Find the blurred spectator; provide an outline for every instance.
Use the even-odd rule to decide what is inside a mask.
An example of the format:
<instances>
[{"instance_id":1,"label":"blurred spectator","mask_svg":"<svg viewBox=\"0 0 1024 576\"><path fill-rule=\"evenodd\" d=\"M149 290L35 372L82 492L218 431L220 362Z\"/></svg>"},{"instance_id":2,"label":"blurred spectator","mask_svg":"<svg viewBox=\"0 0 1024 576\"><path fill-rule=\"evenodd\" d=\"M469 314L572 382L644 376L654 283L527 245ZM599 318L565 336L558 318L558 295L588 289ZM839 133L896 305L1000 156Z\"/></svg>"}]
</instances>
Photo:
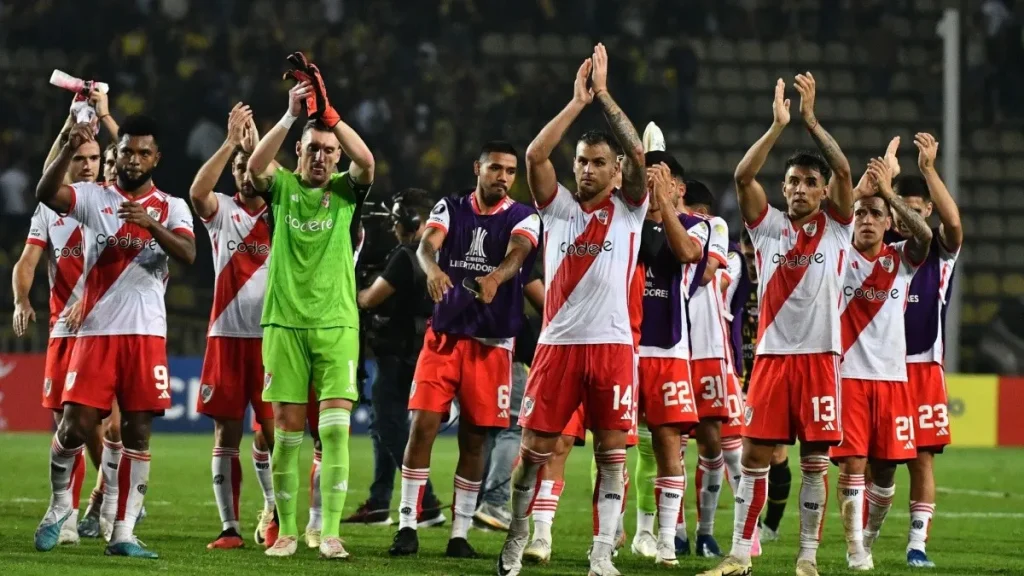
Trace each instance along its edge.
<instances>
[{"instance_id":1,"label":"blurred spectator","mask_svg":"<svg viewBox=\"0 0 1024 576\"><path fill-rule=\"evenodd\" d=\"M29 188L30 180L25 168L25 160L21 157L0 174L0 199L2 199L2 211L5 216L23 216L30 213L30 195Z\"/></svg>"}]
</instances>

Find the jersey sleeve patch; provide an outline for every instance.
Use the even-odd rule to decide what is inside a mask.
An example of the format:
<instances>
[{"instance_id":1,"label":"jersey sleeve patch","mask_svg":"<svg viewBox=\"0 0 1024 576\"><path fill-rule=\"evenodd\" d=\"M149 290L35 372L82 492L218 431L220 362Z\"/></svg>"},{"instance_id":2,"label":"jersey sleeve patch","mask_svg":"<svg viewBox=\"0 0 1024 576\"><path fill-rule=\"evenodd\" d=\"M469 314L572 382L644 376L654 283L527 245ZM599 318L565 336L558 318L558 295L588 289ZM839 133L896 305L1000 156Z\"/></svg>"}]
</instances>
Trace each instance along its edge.
<instances>
[{"instance_id":1,"label":"jersey sleeve patch","mask_svg":"<svg viewBox=\"0 0 1024 576\"><path fill-rule=\"evenodd\" d=\"M511 233L524 236L530 240L534 247L538 246L541 230L541 223L539 215L535 213L532 213L515 225Z\"/></svg>"},{"instance_id":2,"label":"jersey sleeve patch","mask_svg":"<svg viewBox=\"0 0 1024 576\"><path fill-rule=\"evenodd\" d=\"M171 197L168 203L168 215L166 223L166 227L173 232L194 237L194 224L191 212L183 199Z\"/></svg>"},{"instance_id":3,"label":"jersey sleeve patch","mask_svg":"<svg viewBox=\"0 0 1024 576\"><path fill-rule=\"evenodd\" d=\"M49 224L47 215L43 204L39 204L33 214L30 224L30 228L26 242L30 244L37 245L43 247L47 246L48 240Z\"/></svg>"},{"instance_id":4,"label":"jersey sleeve patch","mask_svg":"<svg viewBox=\"0 0 1024 576\"><path fill-rule=\"evenodd\" d=\"M450 211L447 200L443 199L438 202L434 206L427 221L426 226L439 229L446 233L449 229L450 225Z\"/></svg>"}]
</instances>

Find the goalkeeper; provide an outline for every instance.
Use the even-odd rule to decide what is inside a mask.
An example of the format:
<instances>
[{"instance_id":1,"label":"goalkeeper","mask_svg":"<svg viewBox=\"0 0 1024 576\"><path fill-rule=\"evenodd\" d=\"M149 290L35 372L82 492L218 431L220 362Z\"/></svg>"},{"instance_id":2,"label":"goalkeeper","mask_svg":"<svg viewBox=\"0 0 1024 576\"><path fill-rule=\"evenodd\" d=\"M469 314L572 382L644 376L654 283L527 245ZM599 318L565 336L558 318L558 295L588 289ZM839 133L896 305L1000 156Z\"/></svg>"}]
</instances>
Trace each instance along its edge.
<instances>
[{"instance_id":1,"label":"goalkeeper","mask_svg":"<svg viewBox=\"0 0 1024 576\"><path fill-rule=\"evenodd\" d=\"M252 184L271 206L274 220L270 265L262 319L265 375L263 399L273 403L275 426L271 465L280 525L279 538L265 553L270 556L290 556L296 552L298 535L296 508L299 485L298 457L306 420L306 405L311 385L319 404L319 434L322 444L321 490L323 510L323 531L319 550L322 558L341 559L348 557L338 533L348 487L350 414L358 397L357 374L359 328L352 243L350 228L359 198L366 194L373 179L374 159L367 145L331 108L319 70L298 52L288 58L295 69L285 75L298 81L289 93L289 108L278 124L261 139L247 163ZM294 173L282 168L266 173L304 106L309 118L296 145L299 165ZM343 152L352 160L347 172L335 173Z\"/></svg>"}]
</instances>

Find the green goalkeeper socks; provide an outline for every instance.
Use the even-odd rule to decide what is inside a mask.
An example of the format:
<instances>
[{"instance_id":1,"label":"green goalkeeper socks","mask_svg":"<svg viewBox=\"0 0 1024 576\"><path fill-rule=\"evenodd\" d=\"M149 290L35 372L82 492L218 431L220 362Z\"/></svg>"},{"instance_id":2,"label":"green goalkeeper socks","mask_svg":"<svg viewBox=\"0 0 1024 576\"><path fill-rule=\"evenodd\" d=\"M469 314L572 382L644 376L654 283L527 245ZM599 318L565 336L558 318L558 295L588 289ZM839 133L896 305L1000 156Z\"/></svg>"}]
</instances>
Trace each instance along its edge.
<instances>
[{"instance_id":1,"label":"green goalkeeper socks","mask_svg":"<svg viewBox=\"0 0 1024 576\"><path fill-rule=\"evenodd\" d=\"M655 458L652 439L650 431L645 428L639 431L639 441L637 447L637 461L635 471L635 483L637 495L637 506L639 512L653 515L658 511L654 491L654 481L657 476L657 463Z\"/></svg>"},{"instance_id":2,"label":"green goalkeeper socks","mask_svg":"<svg viewBox=\"0 0 1024 576\"><path fill-rule=\"evenodd\" d=\"M296 517L296 499L298 495L299 485L298 462L303 436L303 431L291 432L275 428L274 435L275 441L271 461L274 490L279 519L280 536L287 536L298 537L298 533Z\"/></svg>"},{"instance_id":3,"label":"green goalkeeper socks","mask_svg":"<svg viewBox=\"0 0 1024 576\"><path fill-rule=\"evenodd\" d=\"M347 495L349 474L349 444L350 410L338 408L331 408L320 411L319 432L322 445L321 478L320 486L323 511L322 537L338 537L340 533L340 524Z\"/></svg>"}]
</instances>

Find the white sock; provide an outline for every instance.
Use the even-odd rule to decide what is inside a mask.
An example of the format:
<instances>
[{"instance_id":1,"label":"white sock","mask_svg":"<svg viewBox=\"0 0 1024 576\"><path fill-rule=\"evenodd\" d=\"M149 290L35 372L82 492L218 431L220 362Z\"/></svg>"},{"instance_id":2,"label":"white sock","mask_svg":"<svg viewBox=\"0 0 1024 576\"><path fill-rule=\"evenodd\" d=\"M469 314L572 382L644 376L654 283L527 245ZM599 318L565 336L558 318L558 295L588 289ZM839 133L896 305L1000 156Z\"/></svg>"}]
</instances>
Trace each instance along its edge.
<instances>
[{"instance_id":1,"label":"white sock","mask_svg":"<svg viewBox=\"0 0 1024 576\"><path fill-rule=\"evenodd\" d=\"M717 457L710 459L700 456L697 470L698 498L698 520L697 535L709 535L713 534L714 523L721 491L724 472L724 460L721 452Z\"/></svg>"},{"instance_id":2,"label":"white sock","mask_svg":"<svg viewBox=\"0 0 1024 576\"><path fill-rule=\"evenodd\" d=\"M512 520L510 524L509 533L516 534L529 533L529 518L534 507L540 471L550 458L551 453L539 453L521 445L520 447L519 462L514 469L511 478L512 487L511 502ZM552 509L552 520L555 512ZM550 537L550 524L548 528Z\"/></svg>"},{"instance_id":3,"label":"white sock","mask_svg":"<svg viewBox=\"0 0 1024 576\"><path fill-rule=\"evenodd\" d=\"M322 527L322 496L320 488L321 470L322 452L318 450L314 450L314 455L310 473L310 500L309 519L307 525L306 530L320 530Z\"/></svg>"},{"instance_id":4,"label":"white sock","mask_svg":"<svg viewBox=\"0 0 1024 576\"><path fill-rule=\"evenodd\" d=\"M49 479L51 486L51 507L62 512L72 508L71 480L76 458L84 451L84 445L68 449L64 448L55 434L51 443Z\"/></svg>"},{"instance_id":5,"label":"white sock","mask_svg":"<svg viewBox=\"0 0 1024 576\"><path fill-rule=\"evenodd\" d=\"M103 478L103 498L100 510L100 516L112 525L117 513L119 489L119 479L118 468L120 463L123 446L120 442L110 442L104 438L101 456L101 470Z\"/></svg>"},{"instance_id":6,"label":"white sock","mask_svg":"<svg viewBox=\"0 0 1024 576\"><path fill-rule=\"evenodd\" d=\"M809 560L815 563L817 549L820 541L827 500L827 472L829 464L829 458L823 455L801 456L801 463L802 481L799 495L800 501L800 550L798 554L798 560Z\"/></svg>"},{"instance_id":7,"label":"white sock","mask_svg":"<svg viewBox=\"0 0 1024 576\"><path fill-rule=\"evenodd\" d=\"M859 558L865 554L863 529L864 523L863 510L865 483L863 474L846 474L840 473L837 486L837 491L840 508L840 513L847 544L847 553L850 557Z\"/></svg>"},{"instance_id":8,"label":"white sock","mask_svg":"<svg viewBox=\"0 0 1024 576\"><path fill-rule=\"evenodd\" d=\"M687 525L685 515L685 491L684 489L683 500L680 505L676 528L676 537L688 542L688 536ZM680 459L682 466L684 486L686 482L686 471L685 454L689 439L688 435L681 436L680 455Z\"/></svg>"},{"instance_id":9,"label":"white sock","mask_svg":"<svg viewBox=\"0 0 1024 576\"><path fill-rule=\"evenodd\" d=\"M134 527L143 505L144 498L148 488L148 481L150 470L150 452L125 449L122 450L121 459L118 467L119 483L127 492L127 497L118 500L117 511L110 543L132 541Z\"/></svg>"},{"instance_id":10,"label":"white sock","mask_svg":"<svg viewBox=\"0 0 1024 576\"><path fill-rule=\"evenodd\" d=\"M456 474L454 480L454 492L452 508L453 513L451 538L467 538L469 529L471 526L482 481L469 481Z\"/></svg>"},{"instance_id":11,"label":"white sock","mask_svg":"<svg viewBox=\"0 0 1024 576\"><path fill-rule=\"evenodd\" d=\"M742 438L738 437L723 438L721 442L726 471L726 477L735 496L741 474Z\"/></svg>"},{"instance_id":12,"label":"white sock","mask_svg":"<svg viewBox=\"0 0 1024 576\"><path fill-rule=\"evenodd\" d=\"M871 483L866 486L865 497L867 504L867 521L863 531L864 535L864 545L866 549L870 550L878 536L883 523L891 507L896 485L884 488Z\"/></svg>"},{"instance_id":13,"label":"white sock","mask_svg":"<svg viewBox=\"0 0 1024 576\"><path fill-rule=\"evenodd\" d=\"M400 517L399 528L411 528L416 529L418 522L417 518L421 508L422 499L429 476L429 468L417 469L411 469L403 466L401 472L402 481L401 486Z\"/></svg>"},{"instance_id":14,"label":"white sock","mask_svg":"<svg viewBox=\"0 0 1024 576\"><path fill-rule=\"evenodd\" d=\"M934 513L935 504L912 501L910 503L910 527L907 551L914 550L925 551L932 517Z\"/></svg>"},{"instance_id":15,"label":"white sock","mask_svg":"<svg viewBox=\"0 0 1024 576\"><path fill-rule=\"evenodd\" d=\"M677 522L680 512L683 496L685 494L686 482L685 476L657 477L654 482L658 509L658 541L674 547L674 538L676 534Z\"/></svg>"},{"instance_id":16,"label":"white sock","mask_svg":"<svg viewBox=\"0 0 1024 576\"><path fill-rule=\"evenodd\" d=\"M645 533L654 534L655 519L659 515L656 513L648 513L640 510L638 506L636 513L636 534Z\"/></svg>"},{"instance_id":17,"label":"white sock","mask_svg":"<svg viewBox=\"0 0 1024 576\"><path fill-rule=\"evenodd\" d=\"M274 493L270 463L270 451L262 451L253 443L252 450L252 459L258 483L263 493L264 501L264 510L272 512L276 504Z\"/></svg>"},{"instance_id":18,"label":"white sock","mask_svg":"<svg viewBox=\"0 0 1024 576\"><path fill-rule=\"evenodd\" d=\"M222 530L233 529L237 532L240 528L238 518L238 506L241 487L241 469L238 449L219 447L214 447L212 455L211 470L213 481L213 489L222 525Z\"/></svg>"},{"instance_id":19,"label":"white sock","mask_svg":"<svg viewBox=\"0 0 1024 576\"><path fill-rule=\"evenodd\" d=\"M536 493L532 507L532 517L534 524L534 539L544 539L551 543L551 530L564 485L564 481L542 480Z\"/></svg>"},{"instance_id":20,"label":"white sock","mask_svg":"<svg viewBox=\"0 0 1024 576\"><path fill-rule=\"evenodd\" d=\"M624 492L624 482L623 469L625 465L626 453L625 449L594 452L598 470L597 481L594 488L594 518L597 522L594 530L592 558L610 558L615 544L615 538Z\"/></svg>"},{"instance_id":21,"label":"white sock","mask_svg":"<svg viewBox=\"0 0 1024 576\"><path fill-rule=\"evenodd\" d=\"M742 467L740 480L735 498L734 513L733 541L730 555L742 561L749 561L751 550L759 516L767 501L767 480L769 467L759 468L752 468Z\"/></svg>"}]
</instances>

